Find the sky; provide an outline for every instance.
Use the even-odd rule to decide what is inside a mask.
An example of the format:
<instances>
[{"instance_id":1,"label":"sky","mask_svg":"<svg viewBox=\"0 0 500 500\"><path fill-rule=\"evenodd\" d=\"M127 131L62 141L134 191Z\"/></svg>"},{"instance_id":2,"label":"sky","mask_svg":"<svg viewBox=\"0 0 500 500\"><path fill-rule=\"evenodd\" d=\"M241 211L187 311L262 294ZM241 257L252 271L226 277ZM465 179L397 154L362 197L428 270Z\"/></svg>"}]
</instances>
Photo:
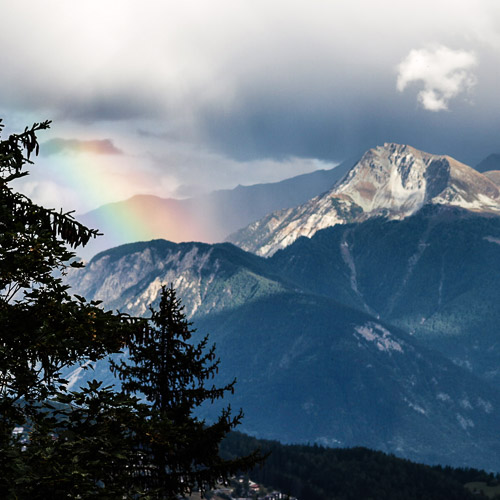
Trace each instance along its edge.
<instances>
[{"instance_id":1,"label":"sky","mask_svg":"<svg viewBox=\"0 0 500 500\"><path fill-rule=\"evenodd\" d=\"M500 152L500 103L498 85L500 54L500 2L496 0L421 0L415 3L390 0L192 0L174 1L88 0L78 3L67 0L2 0L0 40L0 115L6 126L2 137L47 118L53 122L50 130L40 134L41 152L28 177L19 182L21 190L42 204L85 212L100 205L139 194L183 198L214 190L283 179L320 168L328 168L384 142L404 143L432 153L450 155L473 166L491 153Z\"/></svg>"}]
</instances>

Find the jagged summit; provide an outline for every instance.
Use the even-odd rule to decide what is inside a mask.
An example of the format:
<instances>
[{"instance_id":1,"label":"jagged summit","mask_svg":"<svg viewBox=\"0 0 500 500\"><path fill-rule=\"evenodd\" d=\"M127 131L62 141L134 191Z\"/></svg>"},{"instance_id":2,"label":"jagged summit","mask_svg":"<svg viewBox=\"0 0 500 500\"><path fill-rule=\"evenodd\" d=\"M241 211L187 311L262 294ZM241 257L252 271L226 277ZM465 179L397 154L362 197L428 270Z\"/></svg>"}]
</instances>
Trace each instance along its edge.
<instances>
[{"instance_id":1,"label":"jagged summit","mask_svg":"<svg viewBox=\"0 0 500 500\"><path fill-rule=\"evenodd\" d=\"M440 155L432 155L418 150L410 146L391 143L387 143L380 147L370 149L352 169L338 187L334 188L330 193L347 195L368 214L385 210L397 217L404 217L414 212L427 203L455 205L472 210L498 210L500 193L496 185L473 169L448 156Z\"/></svg>"},{"instance_id":2,"label":"jagged summit","mask_svg":"<svg viewBox=\"0 0 500 500\"><path fill-rule=\"evenodd\" d=\"M279 249L287 246L301 236L311 236L317 231L326 227L364 220L370 217L382 215L392 219L401 219L414 213L427 204L438 204L458 207L477 212L500 213L500 189L490 179L471 168L446 155L434 155L420 151L410 146L391 143L387 143L367 151L341 181L323 194L298 207L273 213L230 236L228 240L247 250L265 256L271 255Z\"/></svg>"}]
</instances>

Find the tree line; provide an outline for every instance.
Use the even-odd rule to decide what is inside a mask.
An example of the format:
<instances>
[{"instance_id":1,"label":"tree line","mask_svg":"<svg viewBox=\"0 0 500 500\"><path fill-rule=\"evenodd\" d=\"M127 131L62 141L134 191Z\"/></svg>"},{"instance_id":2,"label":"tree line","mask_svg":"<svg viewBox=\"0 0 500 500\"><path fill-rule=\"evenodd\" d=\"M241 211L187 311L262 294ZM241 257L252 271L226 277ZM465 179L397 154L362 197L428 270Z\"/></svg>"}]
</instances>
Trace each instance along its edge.
<instances>
[{"instance_id":1,"label":"tree line","mask_svg":"<svg viewBox=\"0 0 500 500\"><path fill-rule=\"evenodd\" d=\"M246 454L257 447L268 456L265 462L248 473L250 478L257 483L277 489L300 500L435 500L470 500L484 497L479 494L474 494L464 486L468 483L478 482L491 485L500 485L500 475L471 468L457 468L419 464L391 455L361 447L351 448L330 448L314 445L284 445L275 441L257 439L238 432L231 432L221 444L221 452L226 459Z\"/></svg>"}]
</instances>

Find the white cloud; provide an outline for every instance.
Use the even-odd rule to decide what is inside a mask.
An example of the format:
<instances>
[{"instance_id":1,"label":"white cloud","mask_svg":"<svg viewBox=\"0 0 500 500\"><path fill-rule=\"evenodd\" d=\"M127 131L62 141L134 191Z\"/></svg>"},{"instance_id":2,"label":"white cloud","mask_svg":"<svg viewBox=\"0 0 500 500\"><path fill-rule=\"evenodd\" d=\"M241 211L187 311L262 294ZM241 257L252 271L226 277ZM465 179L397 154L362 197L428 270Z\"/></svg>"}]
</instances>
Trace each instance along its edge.
<instances>
[{"instance_id":1,"label":"white cloud","mask_svg":"<svg viewBox=\"0 0 500 500\"><path fill-rule=\"evenodd\" d=\"M409 84L416 82L422 84L423 88L417 95L418 100L424 108L430 111L440 111L448 109L449 101L463 93L469 92L478 80L471 70L477 65L477 58L473 51L455 50L441 45L427 49L412 50L408 55L398 66L397 89L401 92L405 90Z\"/></svg>"},{"instance_id":2,"label":"white cloud","mask_svg":"<svg viewBox=\"0 0 500 500\"><path fill-rule=\"evenodd\" d=\"M23 180L17 181L16 188L22 192L36 203L45 207L58 210L62 207L74 209L79 209L81 205L78 199L78 191L53 181L35 180Z\"/></svg>"},{"instance_id":3,"label":"white cloud","mask_svg":"<svg viewBox=\"0 0 500 500\"><path fill-rule=\"evenodd\" d=\"M460 33L460 37L495 39L499 16L489 2L462 2L421 0L418 9L408 3L391 0L336 2L319 2L312 8L306 0L269 2L264 0L214 0L210 2L159 0L148 2L147 7L131 0L89 0L78 6L64 0L37 2L30 0L3 0L2 15L7 21L0 32L2 79L0 106L48 111L52 119L70 118L81 121L122 120L156 116L170 121L180 117L195 124L199 111L209 107L227 112L238 105L243 94L260 92L321 102L338 94L343 101L353 85L365 81L366 91L375 92L374 74L380 79L393 68L398 47L409 47L428 39L443 40L450 33ZM412 23L403 22L411 14Z\"/></svg>"},{"instance_id":4,"label":"white cloud","mask_svg":"<svg viewBox=\"0 0 500 500\"><path fill-rule=\"evenodd\" d=\"M163 172L156 180L155 189L158 196L184 197L219 189L231 189L239 184L246 185L280 181L287 178L321 169L329 169L334 167L337 163L308 158L291 157L278 160L270 158L246 161L240 161L209 151L175 145L170 145L168 149L153 158L154 164L158 172ZM163 179L168 171L166 181L158 179ZM176 179L177 183L173 184L171 179Z\"/></svg>"}]
</instances>

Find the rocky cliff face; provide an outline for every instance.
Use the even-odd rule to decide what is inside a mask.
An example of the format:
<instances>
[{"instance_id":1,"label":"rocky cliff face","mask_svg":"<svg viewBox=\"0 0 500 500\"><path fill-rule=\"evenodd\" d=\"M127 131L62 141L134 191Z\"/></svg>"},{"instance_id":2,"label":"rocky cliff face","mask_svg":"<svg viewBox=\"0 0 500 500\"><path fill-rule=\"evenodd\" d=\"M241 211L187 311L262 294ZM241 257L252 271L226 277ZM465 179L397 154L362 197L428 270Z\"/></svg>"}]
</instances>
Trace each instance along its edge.
<instances>
[{"instance_id":1,"label":"rocky cliff face","mask_svg":"<svg viewBox=\"0 0 500 500\"><path fill-rule=\"evenodd\" d=\"M490 179L471 168L447 156L432 155L405 145L385 144L365 153L359 162L353 167L342 181L325 193L296 208L273 213L230 236L228 240L246 250L268 257L279 249L287 246L301 236L311 237L318 230L335 225L361 221L371 217L382 215L390 219L401 219L414 213L427 204L439 204L464 208L470 211L500 213L500 190Z\"/></svg>"},{"instance_id":2,"label":"rocky cliff face","mask_svg":"<svg viewBox=\"0 0 500 500\"><path fill-rule=\"evenodd\" d=\"M284 285L268 273L258 258L228 244L181 243L177 244L163 240L148 241L124 245L99 254L82 270L71 270L67 280L75 292L94 300L101 300L107 308L114 309L137 316L147 315L150 306L158 303L161 286L172 284L182 298L188 318L198 315L212 313L255 299L265 290L265 294L283 291Z\"/></svg>"},{"instance_id":3,"label":"rocky cliff face","mask_svg":"<svg viewBox=\"0 0 500 500\"><path fill-rule=\"evenodd\" d=\"M447 156L438 156L419 151L409 146L394 144L385 145L368 151L357 165L352 169L344 180L334 191L338 194L346 194L368 214L386 213L394 218L402 218L416 212L426 203L451 205L478 211L499 210L499 190L492 182L473 169Z\"/></svg>"}]
</instances>

